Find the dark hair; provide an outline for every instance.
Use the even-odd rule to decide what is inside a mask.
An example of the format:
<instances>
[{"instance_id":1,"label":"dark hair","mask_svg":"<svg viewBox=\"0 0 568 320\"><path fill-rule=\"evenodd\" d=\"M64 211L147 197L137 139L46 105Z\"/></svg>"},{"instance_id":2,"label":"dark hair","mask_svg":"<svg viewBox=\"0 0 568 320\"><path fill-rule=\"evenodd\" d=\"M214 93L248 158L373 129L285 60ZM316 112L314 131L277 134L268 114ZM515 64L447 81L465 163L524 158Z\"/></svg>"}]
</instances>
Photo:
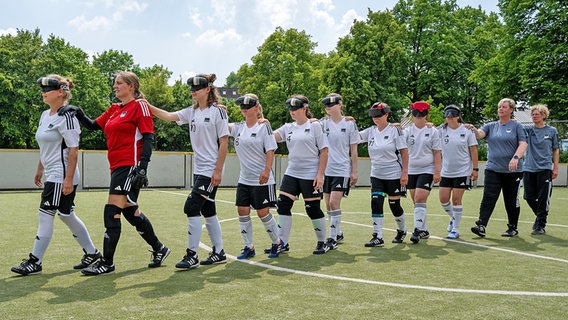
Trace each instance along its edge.
<instances>
[{"instance_id":1,"label":"dark hair","mask_svg":"<svg viewBox=\"0 0 568 320\"><path fill-rule=\"evenodd\" d=\"M117 78L120 77L125 83L129 85L133 84L134 90L133 95L135 99L144 99L144 95L140 90L140 82L138 77L135 73L128 71L122 71L117 74Z\"/></svg>"},{"instance_id":2,"label":"dark hair","mask_svg":"<svg viewBox=\"0 0 568 320\"><path fill-rule=\"evenodd\" d=\"M313 116L309 108L309 101L308 98L303 95L294 95L290 97L293 98L303 101L306 105L308 105L306 108L306 117L309 119L313 118Z\"/></svg>"},{"instance_id":3,"label":"dark hair","mask_svg":"<svg viewBox=\"0 0 568 320\"><path fill-rule=\"evenodd\" d=\"M214 74L199 74L195 76L197 77L201 77L206 78L209 82L209 86L210 88L209 93L207 99L207 105L210 106L215 104L219 104L220 102L219 93L218 95L217 87L213 85L213 83L216 79L216 75ZM194 103L194 109L198 108L199 104L196 100Z\"/></svg>"}]
</instances>

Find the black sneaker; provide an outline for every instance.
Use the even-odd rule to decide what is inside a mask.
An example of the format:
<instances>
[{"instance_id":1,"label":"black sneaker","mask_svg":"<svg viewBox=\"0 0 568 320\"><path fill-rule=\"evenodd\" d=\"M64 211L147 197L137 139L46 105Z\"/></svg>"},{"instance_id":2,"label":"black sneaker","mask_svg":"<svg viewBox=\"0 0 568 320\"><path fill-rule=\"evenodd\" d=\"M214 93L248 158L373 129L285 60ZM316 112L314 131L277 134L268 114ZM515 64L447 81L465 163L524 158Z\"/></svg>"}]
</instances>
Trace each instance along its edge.
<instances>
[{"instance_id":1,"label":"black sneaker","mask_svg":"<svg viewBox=\"0 0 568 320\"><path fill-rule=\"evenodd\" d=\"M175 265L176 268L185 269L191 269L199 267L199 262L197 254L193 251L189 249L186 249L187 254L182 258L182 260Z\"/></svg>"},{"instance_id":2,"label":"black sneaker","mask_svg":"<svg viewBox=\"0 0 568 320\"><path fill-rule=\"evenodd\" d=\"M114 264L110 265L106 264L106 263L103 258L96 260L91 266L90 266L81 270L82 273L87 276L91 276L104 275L111 274L115 272L115 268Z\"/></svg>"},{"instance_id":3,"label":"black sneaker","mask_svg":"<svg viewBox=\"0 0 568 320\"><path fill-rule=\"evenodd\" d=\"M421 238L419 232L419 231L416 227L411 235L410 240L410 241L415 244L419 243L419 242Z\"/></svg>"},{"instance_id":4,"label":"black sneaker","mask_svg":"<svg viewBox=\"0 0 568 320\"><path fill-rule=\"evenodd\" d=\"M545 229L542 227L539 226L535 227L531 233L533 235L540 235L545 234Z\"/></svg>"},{"instance_id":5,"label":"black sneaker","mask_svg":"<svg viewBox=\"0 0 568 320\"><path fill-rule=\"evenodd\" d=\"M336 241L332 238L328 238L327 242L326 243L326 244L329 248L329 250L334 250L338 248L338 245Z\"/></svg>"},{"instance_id":6,"label":"black sneaker","mask_svg":"<svg viewBox=\"0 0 568 320\"><path fill-rule=\"evenodd\" d=\"M83 269L88 267L103 256L101 254L97 249L95 253L91 254L87 254L85 250L83 249L85 253L81 260L82 261L78 264L73 266L74 269Z\"/></svg>"},{"instance_id":7,"label":"black sneaker","mask_svg":"<svg viewBox=\"0 0 568 320\"><path fill-rule=\"evenodd\" d=\"M397 229L397 234L393 240L392 239L392 243L402 243L406 236L406 231L401 230Z\"/></svg>"},{"instance_id":8,"label":"black sneaker","mask_svg":"<svg viewBox=\"0 0 568 320\"><path fill-rule=\"evenodd\" d=\"M486 230L484 225L481 225L479 221L477 221L476 224L476 226L472 227L471 230L472 232L480 237L485 237L486 235Z\"/></svg>"},{"instance_id":9,"label":"black sneaker","mask_svg":"<svg viewBox=\"0 0 568 320\"><path fill-rule=\"evenodd\" d=\"M289 244L287 242L285 245L281 245L279 248L279 253L288 253L290 250ZM272 247L270 248L266 248L264 249L264 253L269 254L271 253Z\"/></svg>"},{"instance_id":10,"label":"black sneaker","mask_svg":"<svg viewBox=\"0 0 568 320\"><path fill-rule=\"evenodd\" d=\"M26 275L33 275L38 274L42 272L42 264L37 262L39 262L39 259L32 254L30 252L29 257L29 259L23 259L20 265L12 267L11 271L25 276Z\"/></svg>"},{"instance_id":11,"label":"black sneaker","mask_svg":"<svg viewBox=\"0 0 568 320\"><path fill-rule=\"evenodd\" d=\"M513 237L518 236L518 231L516 227L517 226L515 226L508 224L508 229L504 232L501 235L501 236L506 237Z\"/></svg>"},{"instance_id":12,"label":"black sneaker","mask_svg":"<svg viewBox=\"0 0 568 320\"><path fill-rule=\"evenodd\" d=\"M148 265L149 268L153 268L160 267L165 259L167 258L171 251L168 247L164 246L163 245L161 249L160 250L156 251L149 250L152 254L152 261Z\"/></svg>"},{"instance_id":13,"label":"black sneaker","mask_svg":"<svg viewBox=\"0 0 568 320\"><path fill-rule=\"evenodd\" d=\"M430 236L430 234L428 230L419 230L418 232L421 239L428 239Z\"/></svg>"},{"instance_id":14,"label":"black sneaker","mask_svg":"<svg viewBox=\"0 0 568 320\"><path fill-rule=\"evenodd\" d=\"M344 238L344 236L343 232L342 232L338 234L336 238L336 242L339 243L343 242Z\"/></svg>"},{"instance_id":15,"label":"black sneaker","mask_svg":"<svg viewBox=\"0 0 568 320\"><path fill-rule=\"evenodd\" d=\"M215 247L213 247L213 249L208 258L200 262L201 266L202 265L222 264L227 262L226 257L224 250L222 250L218 253L215 252Z\"/></svg>"},{"instance_id":16,"label":"black sneaker","mask_svg":"<svg viewBox=\"0 0 568 320\"><path fill-rule=\"evenodd\" d=\"M330 249L325 242L319 240L314 251L313 250L313 254L323 254L327 253Z\"/></svg>"},{"instance_id":17,"label":"black sneaker","mask_svg":"<svg viewBox=\"0 0 568 320\"><path fill-rule=\"evenodd\" d=\"M377 235L377 233L373 233L372 235L372 239L368 242L363 245L366 247L380 247L384 246L384 241L382 238L378 238Z\"/></svg>"}]
</instances>

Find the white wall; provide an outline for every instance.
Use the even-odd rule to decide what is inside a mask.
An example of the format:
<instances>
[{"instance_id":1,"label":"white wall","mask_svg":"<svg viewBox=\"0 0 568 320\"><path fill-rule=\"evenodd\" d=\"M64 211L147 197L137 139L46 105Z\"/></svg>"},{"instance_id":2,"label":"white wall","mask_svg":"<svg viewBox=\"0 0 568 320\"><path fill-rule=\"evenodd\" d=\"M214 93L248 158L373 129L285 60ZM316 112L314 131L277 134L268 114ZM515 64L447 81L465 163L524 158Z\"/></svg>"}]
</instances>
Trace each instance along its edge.
<instances>
[{"instance_id":1,"label":"white wall","mask_svg":"<svg viewBox=\"0 0 568 320\"><path fill-rule=\"evenodd\" d=\"M182 152L154 152L148 170L150 187L191 188L193 179L192 166L192 153ZM0 190L21 189L38 189L33 182L39 159L39 150L31 150L0 149ZM79 187L84 189L93 188L108 188L110 176L106 155L106 151L79 151L79 166L82 178ZM226 159L223 178L221 187L233 187L237 185L239 173L239 164L237 154L229 154ZM370 160L366 158L360 158L358 164L359 180L356 186L363 187L370 187ZM273 168L278 186L280 183L288 162L288 157L276 155ZM559 177L553 181L555 186L568 186L568 169L566 165L562 164L559 171ZM477 186L483 186L483 178L484 162L480 162L480 172Z\"/></svg>"}]
</instances>

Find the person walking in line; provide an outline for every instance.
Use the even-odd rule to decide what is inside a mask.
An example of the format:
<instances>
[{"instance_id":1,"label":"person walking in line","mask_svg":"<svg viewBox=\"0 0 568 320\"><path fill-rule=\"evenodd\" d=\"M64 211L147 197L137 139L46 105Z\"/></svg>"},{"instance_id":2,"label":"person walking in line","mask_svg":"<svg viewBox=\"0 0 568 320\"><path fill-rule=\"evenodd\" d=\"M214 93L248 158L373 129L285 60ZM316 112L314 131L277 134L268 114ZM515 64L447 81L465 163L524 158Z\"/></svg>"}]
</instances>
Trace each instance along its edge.
<instances>
[{"instance_id":1,"label":"person walking in line","mask_svg":"<svg viewBox=\"0 0 568 320\"><path fill-rule=\"evenodd\" d=\"M408 148L401 128L394 126L388 122L388 116L392 110L386 103L378 102L372 105L368 113L375 125L360 131L361 142L366 142L368 146L369 157L371 158L371 208L373 227L372 239L365 243L365 247L384 246L383 234L384 214L383 207L385 197L388 197L389 206L395 218L397 226L397 233L392 243L402 243L407 235L404 210L400 204L400 196L406 196L406 186L408 182Z\"/></svg>"},{"instance_id":2,"label":"person walking in line","mask_svg":"<svg viewBox=\"0 0 568 320\"><path fill-rule=\"evenodd\" d=\"M240 173L236 195L236 203L239 219L240 233L245 246L237 259L247 259L255 256L256 252L253 243L253 228L250 215L251 207L256 210L272 243L271 251L268 258L277 258L280 253L281 240L278 236L278 230L277 223L268 209L276 206L276 186L272 166L277 145L271 126L268 122L259 123L259 119L263 119L262 107L257 96L253 94L247 94L235 100L235 104L239 106L245 120L239 123L229 123L230 136L234 138L234 145L240 164Z\"/></svg>"},{"instance_id":3,"label":"person walking in line","mask_svg":"<svg viewBox=\"0 0 568 320\"><path fill-rule=\"evenodd\" d=\"M532 235L539 235L544 234L548 216L551 196L553 186L552 181L558 177L560 152L558 134L556 128L549 126L544 121L549 117L549 111L546 105L538 104L529 108L534 126L524 127L527 134L528 147L526 151L523 174L524 198L536 217L532 229Z\"/></svg>"},{"instance_id":4,"label":"person walking in line","mask_svg":"<svg viewBox=\"0 0 568 320\"><path fill-rule=\"evenodd\" d=\"M300 194L303 196L306 213L311 220L317 239L317 243L313 254L324 254L328 252L329 248L326 243L326 219L320 205L324 180L324 174L328 158L328 143L320 122L309 121L313 117L309 109L309 101L304 95L295 95L286 100L286 105L294 122L285 124L275 131L275 138L277 142L285 142L289 152L288 159L288 165L281 183L277 204L279 235L283 242L280 251L285 252L290 251L289 240L292 223L292 209L294 201L298 199Z\"/></svg>"},{"instance_id":5,"label":"person walking in line","mask_svg":"<svg viewBox=\"0 0 568 320\"><path fill-rule=\"evenodd\" d=\"M434 183L440 182L441 178L440 174L441 166L441 149L440 138L436 128L427 126L429 115L430 104L420 101L410 105L411 115L412 113L413 124L404 130L409 156L409 178L407 188L410 192L414 205L414 227L413 232L410 238L411 242L417 244L420 240L429 238L429 232L427 226L427 200Z\"/></svg>"},{"instance_id":6,"label":"person walking in line","mask_svg":"<svg viewBox=\"0 0 568 320\"><path fill-rule=\"evenodd\" d=\"M331 93L321 100L328 117L321 120L324 132L327 137L329 147L328 156L328 162L326 166L323 189L324 199L329 219L329 237L326 243L330 249L337 249L338 243L344 240L344 235L341 229L341 221L342 217L341 204L341 200L349 194L350 186L355 185L358 179L358 154L357 147L360 140L357 126L354 121L346 121L343 111L344 108L342 96L336 93Z\"/></svg>"},{"instance_id":7,"label":"person walking in line","mask_svg":"<svg viewBox=\"0 0 568 320\"><path fill-rule=\"evenodd\" d=\"M112 104L104 113L94 120L90 119L80 108L74 107L60 110L60 113L70 112L74 114L83 126L91 130L102 130L106 135L111 177L108 201L104 209L104 220L105 230L103 246L103 257L89 267L82 270L83 275L92 276L115 273L114 257L121 234L121 215L134 227L140 235L152 248L152 259L148 266L150 268L160 267L170 253L170 249L160 242L148 217L140 211L137 202L141 188L148 185L147 171L151 156L154 139L154 131L152 115L140 89L139 79L137 75L128 71L118 72L113 86L116 96L121 102Z\"/></svg>"},{"instance_id":8,"label":"person walking in line","mask_svg":"<svg viewBox=\"0 0 568 320\"><path fill-rule=\"evenodd\" d=\"M199 74L187 80L193 100L193 105L178 111L169 112L150 105L150 107L154 115L160 119L167 121L175 121L179 125L188 124L191 144L194 153L193 164L193 188L186 200L184 207L184 212L188 218L188 247L182 260L176 264L176 268L189 270L202 265L209 265L226 263L226 256L223 245L222 232L215 203L215 198L218 187L221 182L226 155L228 151L228 119L226 111L218 106L220 101L217 89L214 84L216 74ZM208 258L199 262L197 254L202 232L202 214L213 247Z\"/></svg>"},{"instance_id":9,"label":"person walking in line","mask_svg":"<svg viewBox=\"0 0 568 320\"><path fill-rule=\"evenodd\" d=\"M84 224L74 211L74 200L79 179L78 160L78 148L81 130L77 119L68 114L58 115L58 110L69 103L72 96L71 91L74 87L73 81L55 74L51 74L36 80L40 87L43 102L50 107L42 113L35 136L39 146L40 158L34 179L34 183L39 187L43 187L38 215L38 227L32 251L29 255L29 259L24 259L21 264L12 267L10 271L23 275L31 275L41 273L43 257L53 236L54 226L54 219L56 214L67 226L85 253L79 264L75 265L73 269L82 269L88 267L101 257L101 253L96 249ZM45 184L41 181L45 175Z\"/></svg>"},{"instance_id":10,"label":"person walking in line","mask_svg":"<svg viewBox=\"0 0 568 320\"><path fill-rule=\"evenodd\" d=\"M477 139L486 139L488 149L486 167L484 173L484 190L479 212L479 217L471 231L480 237L486 237L486 228L493 212L500 193L503 192L503 199L508 219L507 230L500 235L504 237L514 237L518 235L517 227L520 214L520 204L518 198L520 190L520 185L523 175L523 156L527 147L527 140L526 133L521 123L516 121L512 121L512 116L517 104L513 99L504 98L498 104L498 112L499 120L485 124L479 129L473 128Z\"/></svg>"},{"instance_id":11,"label":"person walking in line","mask_svg":"<svg viewBox=\"0 0 568 320\"><path fill-rule=\"evenodd\" d=\"M478 156L477 141L473 132L464 125L459 107L452 105L447 105L444 110L445 122L438 129L439 135L441 142L442 163L441 170L441 180L439 184L439 199L442 207L449 216L450 220L447 230L449 233L446 238L451 239L458 239L460 235L459 230L463 213L462 199L466 190L471 190L472 184L478 177Z\"/></svg>"}]
</instances>

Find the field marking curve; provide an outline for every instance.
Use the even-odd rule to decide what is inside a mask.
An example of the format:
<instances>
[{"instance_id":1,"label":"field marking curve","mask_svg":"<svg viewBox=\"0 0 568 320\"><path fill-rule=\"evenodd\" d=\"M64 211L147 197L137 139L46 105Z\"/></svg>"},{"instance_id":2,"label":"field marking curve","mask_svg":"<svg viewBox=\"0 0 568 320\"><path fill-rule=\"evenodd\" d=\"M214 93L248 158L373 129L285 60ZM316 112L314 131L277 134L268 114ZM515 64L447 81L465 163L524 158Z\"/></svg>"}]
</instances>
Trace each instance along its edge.
<instances>
[{"instance_id":1,"label":"field marking curve","mask_svg":"<svg viewBox=\"0 0 568 320\"><path fill-rule=\"evenodd\" d=\"M273 270L295 274L321 278L359 283L379 285L409 289L416 289L441 292L463 293L486 294L501 295L524 296L566 297L568 297L568 292L542 292L520 291L494 290L481 290L473 289L451 288L405 284L354 278L304 271L276 266L255 261L249 260L240 260L231 254L226 254L228 258L238 262ZM200 247L205 250L210 251L213 249L200 241ZM158 190L153 191L185 196L185 194ZM226 219L220 220L220 223L224 222L233 221L238 217ZM529 255L553 260L557 260L555 258L533 255ZM451 240L459 243L475 245L471 243L460 241ZM233 203L233 202L215 199L217 201L227 203ZM519 253L511 250L501 249L504 251L514 253ZM430 236L437 239L448 240L433 236ZM499 249L501 248L486 247L490 249ZM361 224L351 223L350 224L366 226ZM205 228L205 224L201 227ZM567 260L562 262L568 262ZM478 245L483 247L483 245Z\"/></svg>"}]
</instances>

